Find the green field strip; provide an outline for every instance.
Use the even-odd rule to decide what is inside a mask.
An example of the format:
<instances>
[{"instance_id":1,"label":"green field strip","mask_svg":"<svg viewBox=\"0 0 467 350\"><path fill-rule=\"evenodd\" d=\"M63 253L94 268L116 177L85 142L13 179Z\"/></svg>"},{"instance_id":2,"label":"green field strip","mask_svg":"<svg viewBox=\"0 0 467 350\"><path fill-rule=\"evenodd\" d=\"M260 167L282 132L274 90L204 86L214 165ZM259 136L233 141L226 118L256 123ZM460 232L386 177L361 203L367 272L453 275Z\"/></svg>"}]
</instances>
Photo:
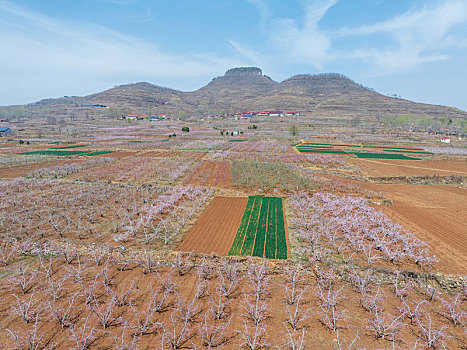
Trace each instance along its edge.
<instances>
[{"instance_id":1,"label":"green field strip","mask_svg":"<svg viewBox=\"0 0 467 350\"><path fill-rule=\"evenodd\" d=\"M414 160L421 160L420 158L410 157L406 156L402 154L372 153L367 153L353 152L351 153L355 155L359 158L383 159L393 159Z\"/></svg>"},{"instance_id":2,"label":"green field strip","mask_svg":"<svg viewBox=\"0 0 467 350\"><path fill-rule=\"evenodd\" d=\"M251 256L264 257L264 252L266 236L268 228L268 218L269 202L269 198L266 197L262 199L261 209L256 232L256 236L253 250Z\"/></svg>"},{"instance_id":3,"label":"green field strip","mask_svg":"<svg viewBox=\"0 0 467 350\"><path fill-rule=\"evenodd\" d=\"M228 142L245 142L246 140L239 139L236 139L232 140L228 140Z\"/></svg>"},{"instance_id":4,"label":"green field strip","mask_svg":"<svg viewBox=\"0 0 467 350\"><path fill-rule=\"evenodd\" d=\"M333 149L333 147L331 146L298 146L295 148L300 149Z\"/></svg>"},{"instance_id":5,"label":"green field strip","mask_svg":"<svg viewBox=\"0 0 467 350\"><path fill-rule=\"evenodd\" d=\"M320 145L329 146L333 146L333 144L327 143L318 143L304 142L306 143L302 143L302 145Z\"/></svg>"},{"instance_id":6,"label":"green field strip","mask_svg":"<svg viewBox=\"0 0 467 350\"><path fill-rule=\"evenodd\" d=\"M383 152L391 152L406 153L423 154L433 154L433 153L426 151L416 151L408 150L390 149L384 149Z\"/></svg>"},{"instance_id":7,"label":"green field strip","mask_svg":"<svg viewBox=\"0 0 467 350\"><path fill-rule=\"evenodd\" d=\"M87 144L85 145L77 145L71 146L55 147L50 149L58 150L67 149L75 148L79 148L88 146Z\"/></svg>"},{"instance_id":8,"label":"green field strip","mask_svg":"<svg viewBox=\"0 0 467 350\"><path fill-rule=\"evenodd\" d=\"M49 150L41 150L39 151L35 151L18 153L18 154L25 155L41 155L60 156L67 156L80 155L90 152L88 151L69 151Z\"/></svg>"},{"instance_id":9,"label":"green field strip","mask_svg":"<svg viewBox=\"0 0 467 350\"><path fill-rule=\"evenodd\" d=\"M364 145L361 147L368 148L385 149L392 149L407 150L422 151L422 149L418 148L410 148L400 147L382 146L372 146Z\"/></svg>"},{"instance_id":10,"label":"green field strip","mask_svg":"<svg viewBox=\"0 0 467 350\"><path fill-rule=\"evenodd\" d=\"M361 146L362 145L358 145L344 144L332 144L332 146L337 147L349 147L360 148Z\"/></svg>"},{"instance_id":11,"label":"green field strip","mask_svg":"<svg viewBox=\"0 0 467 350\"><path fill-rule=\"evenodd\" d=\"M324 143L303 143L301 144L307 146L305 145L322 146L327 146L344 147L361 147L361 145L349 144L342 144Z\"/></svg>"},{"instance_id":12,"label":"green field strip","mask_svg":"<svg viewBox=\"0 0 467 350\"><path fill-rule=\"evenodd\" d=\"M277 231L276 233L277 237L276 241L277 246L276 251L276 259L287 259L287 246L285 230L284 216L283 207L283 203L282 198L277 198L276 202L277 214L276 216L277 220L277 225L276 223Z\"/></svg>"},{"instance_id":13,"label":"green field strip","mask_svg":"<svg viewBox=\"0 0 467 350\"><path fill-rule=\"evenodd\" d=\"M297 149L302 153L321 153L340 154L348 154L348 152L340 150L328 149L330 150L324 149Z\"/></svg>"},{"instance_id":14,"label":"green field strip","mask_svg":"<svg viewBox=\"0 0 467 350\"><path fill-rule=\"evenodd\" d=\"M255 238L258 226L259 220L260 210L262 206L262 202L261 197L256 197L254 205L252 209L251 217L249 223L247 224L247 228L245 236L241 250L241 255L246 255L251 256L254 246L255 242Z\"/></svg>"},{"instance_id":15,"label":"green field strip","mask_svg":"<svg viewBox=\"0 0 467 350\"><path fill-rule=\"evenodd\" d=\"M276 243L277 220L277 205L274 197L269 199L268 218L268 222L266 236L264 252L264 257L269 258L275 259L276 248L277 242Z\"/></svg>"},{"instance_id":16,"label":"green field strip","mask_svg":"<svg viewBox=\"0 0 467 350\"><path fill-rule=\"evenodd\" d=\"M248 224L250 220L252 209L256 200L256 197L249 197L246 207L243 214L242 219L231 247L228 254L231 255L240 255L245 236L247 229Z\"/></svg>"},{"instance_id":17,"label":"green field strip","mask_svg":"<svg viewBox=\"0 0 467 350\"><path fill-rule=\"evenodd\" d=\"M275 259L273 258L283 259L287 259L287 246L285 234L284 217L282 202L282 198L274 197L268 197L250 196L232 246L229 251L229 255L247 255Z\"/></svg>"},{"instance_id":18,"label":"green field strip","mask_svg":"<svg viewBox=\"0 0 467 350\"><path fill-rule=\"evenodd\" d=\"M106 154L112 153L115 151L97 151L93 152L82 154L84 156L92 156Z\"/></svg>"}]
</instances>

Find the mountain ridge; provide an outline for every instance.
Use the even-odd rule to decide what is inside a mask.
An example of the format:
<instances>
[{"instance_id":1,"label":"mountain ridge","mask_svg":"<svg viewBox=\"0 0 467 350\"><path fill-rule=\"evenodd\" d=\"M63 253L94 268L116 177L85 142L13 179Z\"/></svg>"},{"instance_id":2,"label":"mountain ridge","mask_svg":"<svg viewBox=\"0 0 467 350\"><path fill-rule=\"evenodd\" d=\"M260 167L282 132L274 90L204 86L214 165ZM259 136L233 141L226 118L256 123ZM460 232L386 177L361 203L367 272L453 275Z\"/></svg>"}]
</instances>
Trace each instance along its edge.
<instances>
[{"instance_id":1,"label":"mountain ridge","mask_svg":"<svg viewBox=\"0 0 467 350\"><path fill-rule=\"evenodd\" d=\"M408 114L462 118L467 118L467 113L454 107L421 103L384 95L365 87L340 73L298 74L278 82L263 74L261 69L256 67L239 67L227 70L225 74L214 78L207 84L194 91L186 92L145 82L120 85L113 88L82 97L63 97L55 99L47 99L26 105L27 107L80 106L84 104L101 104L120 110L124 113L158 112L177 115L203 116L207 114L232 113L243 110L272 110L329 111L351 113L358 115L379 115Z\"/></svg>"}]
</instances>

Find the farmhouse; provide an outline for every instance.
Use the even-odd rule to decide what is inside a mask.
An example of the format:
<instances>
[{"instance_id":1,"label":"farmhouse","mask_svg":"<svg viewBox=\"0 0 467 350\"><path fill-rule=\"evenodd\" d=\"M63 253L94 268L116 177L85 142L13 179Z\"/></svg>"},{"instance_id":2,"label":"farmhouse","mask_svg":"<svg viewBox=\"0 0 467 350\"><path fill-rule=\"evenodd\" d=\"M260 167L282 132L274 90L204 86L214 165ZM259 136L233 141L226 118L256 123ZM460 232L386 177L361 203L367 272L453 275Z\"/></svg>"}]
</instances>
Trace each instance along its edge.
<instances>
[{"instance_id":1,"label":"farmhouse","mask_svg":"<svg viewBox=\"0 0 467 350\"><path fill-rule=\"evenodd\" d=\"M288 112L287 111L286 116L300 116L300 112L296 111L297 112Z\"/></svg>"},{"instance_id":2,"label":"farmhouse","mask_svg":"<svg viewBox=\"0 0 467 350\"><path fill-rule=\"evenodd\" d=\"M2 118L1 117L0 122L8 122L8 119L4 118Z\"/></svg>"},{"instance_id":3,"label":"farmhouse","mask_svg":"<svg viewBox=\"0 0 467 350\"><path fill-rule=\"evenodd\" d=\"M442 138L441 141L441 142L446 143L450 143L450 137L446 136Z\"/></svg>"},{"instance_id":4,"label":"farmhouse","mask_svg":"<svg viewBox=\"0 0 467 350\"><path fill-rule=\"evenodd\" d=\"M0 137L6 136L12 134L12 130L8 127L0 127Z\"/></svg>"},{"instance_id":5,"label":"farmhouse","mask_svg":"<svg viewBox=\"0 0 467 350\"><path fill-rule=\"evenodd\" d=\"M81 107L92 107L103 108L107 108L107 106L106 105L98 104L82 104Z\"/></svg>"},{"instance_id":6,"label":"farmhouse","mask_svg":"<svg viewBox=\"0 0 467 350\"><path fill-rule=\"evenodd\" d=\"M282 112L280 111L271 111L270 113L269 111L269 116L272 117L278 117L282 116Z\"/></svg>"}]
</instances>

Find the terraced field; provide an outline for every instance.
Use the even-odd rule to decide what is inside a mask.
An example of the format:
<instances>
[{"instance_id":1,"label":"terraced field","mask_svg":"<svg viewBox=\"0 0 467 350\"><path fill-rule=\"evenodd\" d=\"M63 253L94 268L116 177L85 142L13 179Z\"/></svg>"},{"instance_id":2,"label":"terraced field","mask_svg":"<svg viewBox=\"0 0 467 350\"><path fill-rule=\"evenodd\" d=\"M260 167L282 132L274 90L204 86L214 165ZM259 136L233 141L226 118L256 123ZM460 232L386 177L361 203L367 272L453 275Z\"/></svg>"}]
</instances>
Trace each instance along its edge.
<instances>
[{"instance_id":1,"label":"terraced field","mask_svg":"<svg viewBox=\"0 0 467 350\"><path fill-rule=\"evenodd\" d=\"M230 251L228 255L242 255L262 257L274 259L287 259L287 244L286 240L283 209L282 202L282 198L272 197L268 197L250 196L239 227Z\"/></svg>"}]
</instances>

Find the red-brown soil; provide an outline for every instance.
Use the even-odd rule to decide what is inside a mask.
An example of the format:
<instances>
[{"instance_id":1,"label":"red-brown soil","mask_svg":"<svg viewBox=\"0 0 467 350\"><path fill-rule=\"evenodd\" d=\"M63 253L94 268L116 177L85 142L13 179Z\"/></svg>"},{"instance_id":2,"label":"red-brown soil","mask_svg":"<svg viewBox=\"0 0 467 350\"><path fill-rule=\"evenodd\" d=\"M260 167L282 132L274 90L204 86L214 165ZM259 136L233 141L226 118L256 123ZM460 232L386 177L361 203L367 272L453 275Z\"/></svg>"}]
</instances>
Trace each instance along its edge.
<instances>
[{"instance_id":1,"label":"red-brown soil","mask_svg":"<svg viewBox=\"0 0 467 350\"><path fill-rule=\"evenodd\" d=\"M122 272L112 262L98 266L91 260L81 256L79 261L83 269L78 278L78 259L68 265L56 259L52 260L53 272L49 279L37 261L26 260L23 264L31 264L30 271L39 271L32 280L32 289L23 295L17 284L11 282L4 276L0 278L0 296L3 302L0 312L0 344L9 349L16 346L7 328L23 339L34 326L34 321L27 323L10 308L18 303L14 295L23 301L33 300L33 310L40 312L38 319L38 332L43 344L49 341L58 349L69 349L77 345L72 338L71 326L62 327L51 315L51 309L65 311L70 304L70 321L78 332L83 331L83 325L88 317L85 335L92 334L93 341L90 349L115 349L114 337L120 337L124 328L124 320L135 326L137 319L134 313L138 310L140 320L144 320L144 314L154 293L161 291L166 281L170 281L174 291L169 293L164 311L157 312L149 319L156 324L148 334L140 335L133 329L126 329L124 340L130 344L134 333L140 349L162 349L161 339L164 332L171 332L173 319L178 330L182 323L176 310L180 301L185 309L192 302L193 319L189 323L189 336L185 349L203 348L200 329L205 317L216 325L227 324L224 336L224 349L240 349L243 342L240 332L244 330L244 323L251 330L253 322L245 314L245 300L256 285L248 277L247 268L253 266L257 260L240 263L229 260L224 263L216 259L208 260L209 271L205 281L205 294L198 298L194 298L199 282L197 274L201 261L189 261L187 265L196 266L179 276L174 268L161 266L145 274L142 267L133 262ZM264 297L266 318L261 323L265 330L263 341L273 348L283 345L286 340L287 314L285 299L286 275L273 263L266 263L269 270L263 282L266 286ZM337 306L337 311L346 310L345 319L338 323L344 327L339 332L341 341L348 345L358 332L357 348L380 349L390 349L394 345L390 341L376 338L368 328L371 315L361 307L359 300L360 296L348 283L342 290L342 299ZM304 327L307 349L333 349L336 335L322 324L317 294L318 288L317 282L312 269L304 274L297 289L307 288L300 303L299 314L309 316L297 324L300 328L296 334L297 339ZM239 266L238 286L226 300L227 305L224 318L212 321L212 307L217 300L221 281L219 277L225 264ZM442 324L446 326L446 346L450 349L465 347L462 328L449 322L440 314L443 310L441 302L436 299L423 305L424 314L430 314L436 330ZM105 329L99 324L96 314L91 311L91 305L105 312L113 296L112 291L121 292L131 286L129 297L132 305L116 306L109 312L112 322ZM412 325L406 317L400 320L405 322L396 338L398 348L412 348L420 333L414 321ZM399 314L396 308L402 304L395 296L391 285L382 284L380 294L384 299L383 313L394 317ZM58 282L63 281L63 292L60 298L54 302L48 288L50 281ZM418 301L427 299L416 289L409 291L409 299ZM85 305L85 296L91 289L95 299L89 305ZM335 291L343 286L342 282L334 282ZM104 285L104 269L108 278L108 286ZM48 267L48 258L43 265Z\"/></svg>"},{"instance_id":2,"label":"red-brown soil","mask_svg":"<svg viewBox=\"0 0 467 350\"><path fill-rule=\"evenodd\" d=\"M222 255L227 255L235 237L248 201L248 197L216 197L209 205L194 225L185 235L182 242L177 246L176 250L185 251L195 251L200 253Z\"/></svg>"},{"instance_id":3,"label":"red-brown soil","mask_svg":"<svg viewBox=\"0 0 467 350\"><path fill-rule=\"evenodd\" d=\"M164 157L162 158L169 157L174 157L179 155L180 153L181 152L167 151L150 151L146 152L141 152L136 156L139 157Z\"/></svg>"},{"instance_id":4,"label":"red-brown soil","mask_svg":"<svg viewBox=\"0 0 467 350\"><path fill-rule=\"evenodd\" d=\"M21 165L5 168L0 169L0 178L4 178L8 179L27 176L31 172L35 170L45 168L72 163L77 163L87 160L83 158L79 159L73 158L75 159L65 159L50 161L41 162L24 165Z\"/></svg>"},{"instance_id":5,"label":"red-brown soil","mask_svg":"<svg viewBox=\"0 0 467 350\"><path fill-rule=\"evenodd\" d=\"M391 184L361 184L366 188L387 193L387 196L393 200L394 205L377 207L396 222L415 234L418 238L427 242L430 246L430 251L440 259L439 268L444 271L454 273L465 273L467 266L467 189L451 186L422 186Z\"/></svg>"},{"instance_id":6,"label":"red-brown soil","mask_svg":"<svg viewBox=\"0 0 467 350\"><path fill-rule=\"evenodd\" d=\"M231 175L231 167L230 162L226 161L211 161L203 160L200 166L192 173L188 177L185 184L200 185L215 187L232 188Z\"/></svg>"},{"instance_id":7,"label":"red-brown soil","mask_svg":"<svg viewBox=\"0 0 467 350\"><path fill-rule=\"evenodd\" d=\"M410 176L436 175L445 176L453 175L462 176L467 176L467 162L464 160L391 160L369 159L361 159L347 158L347 162L358 167L362 170L362 175L374 177Z\"/></svg>"}]
</instances>

